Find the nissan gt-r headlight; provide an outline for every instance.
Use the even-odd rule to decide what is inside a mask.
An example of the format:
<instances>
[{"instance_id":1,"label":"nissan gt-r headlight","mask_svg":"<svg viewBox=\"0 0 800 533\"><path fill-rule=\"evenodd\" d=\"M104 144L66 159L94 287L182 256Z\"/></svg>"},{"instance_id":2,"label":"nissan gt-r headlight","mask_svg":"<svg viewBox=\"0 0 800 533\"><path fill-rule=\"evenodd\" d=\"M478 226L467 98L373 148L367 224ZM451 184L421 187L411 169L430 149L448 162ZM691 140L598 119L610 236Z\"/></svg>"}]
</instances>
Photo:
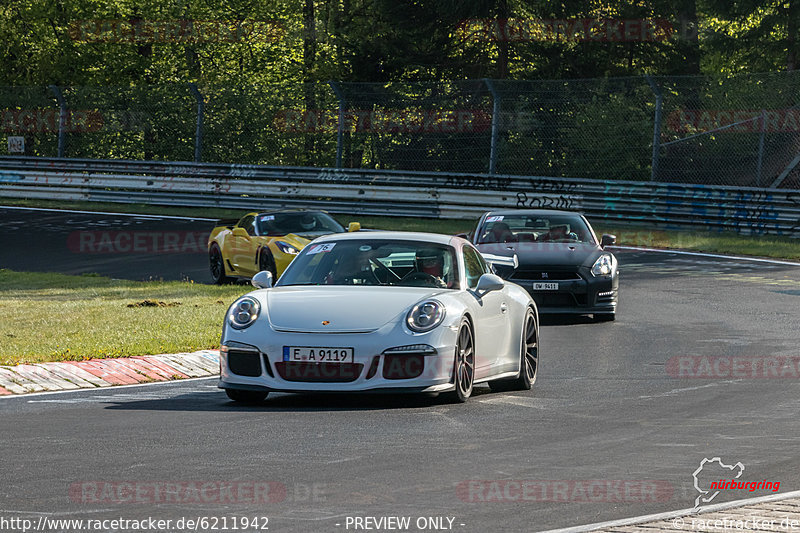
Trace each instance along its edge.
<instances>
[{"instance_id":1,"label":"nissan gt-r headlight","mask_svg":"<svg viewBox=\"0 0 800 533\"><path fill-rule=\"evenodd\" d=\"M275 243L279 250L284 253L287 254L295 255L299 253L299 250L294 246L286 242L282 241L276 241Z\"/></svg>"},{"instance_id":2,"label":"nissan gt-r headlight","mask_svg":"<svg viewBox=\"0 0 800 533\"><path fill-rule=\"evenodd\" d=\"M597 259L591 269L592 274L595 276L612 276L617 266L616 258L611 254L602 254Z\"/></svg>"},{"instance_id":3,"label":"nissan gt-r headlight","mask_svg":"<svg viewBox=\"0 0 800 533\"><path fill-rule=\"evenodd\" d=\"M415 332L426 332L432 330L441 323L445 315L445 308L441 303L435 300L427 300L414 306L407 315L406 321L409 329Z\"/></svg>"},{"instance_id":4,"label":"nissan gt-r headlight","mask_svg":"<svg viewBox=\"0 0 800 533\"><path fill-rule=\"evenodd\" d=\"M254 298L245 296L237 300L230 309L228 320L230 325L236 329L243 329L249 326L258 318L260 311L260 303Z\"/></svg>"}]
</instances>

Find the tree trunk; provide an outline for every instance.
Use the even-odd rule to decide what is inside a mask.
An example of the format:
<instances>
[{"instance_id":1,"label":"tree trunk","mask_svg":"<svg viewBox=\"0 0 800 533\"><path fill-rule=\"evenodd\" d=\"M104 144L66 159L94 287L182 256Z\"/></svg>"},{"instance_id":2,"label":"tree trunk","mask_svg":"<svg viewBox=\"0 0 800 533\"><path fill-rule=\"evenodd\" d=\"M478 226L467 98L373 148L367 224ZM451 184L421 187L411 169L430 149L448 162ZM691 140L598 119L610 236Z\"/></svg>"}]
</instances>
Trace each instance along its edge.
<instances>
[{"instance_id":1,"label":"tree trunk","mask_svg":"<svg viewBox=\"0 0 800 533\"><path fill-rule=\"evenodd\" d=\"M787 7L787 70L792 71L798 69L798 31L800 27L798 20L800 17L800 0L789 0Z\"/></svg>"},{"instance_id":2,"label":"tree trunk","mask_svg":"<svg viewBox=\"0 0 800 533\"><path fill-rule=\"evenodd\" d=\"M305 112L309 115L317 112L314 81L314 71L317 47L314 0L304 0L303 7L303 67L304 101ZM306 165L315 165L314 156L314 132L306 132L304 139L304 156Z\"/></svg>"},{"instance_id":3,"label":"tree trunk","mask_svg":"<svg viewBox=\"0 0 800 533\"><path fill-rule=\"evenodd\" d=\"M680 45L679 49L684 57L684 67L681 74L692 75L698 75L701 73L700 66L701 55L698 32L698 21L696 0L683 0L680 4L678 10L678 19L680 26L680 30L679 41Z\"/></svg>"}]
</instances>

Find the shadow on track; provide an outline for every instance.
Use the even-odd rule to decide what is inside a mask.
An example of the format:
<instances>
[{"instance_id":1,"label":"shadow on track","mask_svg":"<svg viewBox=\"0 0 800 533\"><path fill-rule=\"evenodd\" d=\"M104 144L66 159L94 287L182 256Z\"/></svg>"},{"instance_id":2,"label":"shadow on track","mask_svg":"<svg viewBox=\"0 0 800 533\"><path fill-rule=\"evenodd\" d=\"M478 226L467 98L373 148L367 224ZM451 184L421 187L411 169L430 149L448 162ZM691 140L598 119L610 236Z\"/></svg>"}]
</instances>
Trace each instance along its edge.
<instances>
[{"instance_id":1,"label":"shadow on track","mask_svg":"<svg viewBox=\"0 0 800 533\"><path fill-rule=\"evenodd\" d=\"M564 326L582 324L597 324L598 322L588 315L572 315L550 314L549 315L542 311L540 311L540 326Z\"/></svg>"},{"instance_id":2,"label":"shadow on track","mask_svg":"<svg viewBox=\"0 0 800 533\"><path fill-rule=\"evenodd\" d=\"M424 394L352 393L273 393L262 403L250 405L232 402L221 389L218 393L188 393L170 398L139 400L116 402L106 408L112 410L138 411L237 412L305 412L350 411L407 409L425 409L438 406L459 406L444 395ZM472 398L492 393L488 387L479 385L473 391Z\"/></svg>"}]
</instances>

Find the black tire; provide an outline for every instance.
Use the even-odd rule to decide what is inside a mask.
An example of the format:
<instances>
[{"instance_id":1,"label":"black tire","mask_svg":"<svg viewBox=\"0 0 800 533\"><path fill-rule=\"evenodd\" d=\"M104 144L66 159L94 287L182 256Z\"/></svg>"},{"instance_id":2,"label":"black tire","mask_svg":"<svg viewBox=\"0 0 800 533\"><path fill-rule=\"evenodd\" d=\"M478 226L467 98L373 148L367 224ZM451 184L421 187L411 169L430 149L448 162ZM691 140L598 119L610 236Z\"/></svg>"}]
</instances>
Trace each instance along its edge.
<instances>
[{"instance_id":1,"label":"black tire","mask_svg":"<svg viewBox=\"0 0 800 533\"><path fill-rule=\"evenodd\" d=\"M263 402L268 395L268 392L253 391L230 389L225 389L227 396L232 400L239 403L250 404L257 404Z\"/></svg>"},{"instance_id":2,"label":"black tire","mask_svg":"<svg viewBox=\"0 0 800 533\"><path fill-rule=\"evenodd\" d=\"M267 247L262 247L259 253L259 271L268 271L272 273L273 283L277 280L277 273L275 261L273 256L271 252Z\"/></svg>"},{"instance_id":3,"label":"black tire","mask_svg":"<svg viewBox=\"0 0 800 533\"><path fill-rule=\"evenodd\" d=\"M595 321L600 322L610 322L615 321L616 315L615 313L595 313L594 316Z\"/></svg>"},{"instance_id":4,"label":"black tire","mask_svg":"<svg viewBox=\"0 0 800 533\"><path fill-rule=\"evenodd\" d=\"M474 381L475 362L474 345L474 339L472 333L472 329L468 320L463 317L457 336L454 358L454 378L455 390L450 395L451 400L457 403L465 403L472 393Z\"/></svg>"},{"instance_id":5,"label":"black tire","mask_svg":"<svg viewBox=\"0 0 800 533\"><path fill-rule=\"evenodd\" d=\"M530 390L535 382L538 374L538 329L535 315L532 309L528 308L523 324L520 349L520 372L516 379L508 380L502 380L489 382L489 386L493 391Z\"/></svg>"},{"instance_id":6,"label":"black tire","mask_svg":"<svg viewBox=\"0 0 800 533\"><path fill-rule=\"evenodd\" d=\"M211 245L209 252L209 264L211 276L214 283L220 285L232 282L232 278L225 276L224 260L218 245L215 243Z\"/></svg>"}]
</instances>

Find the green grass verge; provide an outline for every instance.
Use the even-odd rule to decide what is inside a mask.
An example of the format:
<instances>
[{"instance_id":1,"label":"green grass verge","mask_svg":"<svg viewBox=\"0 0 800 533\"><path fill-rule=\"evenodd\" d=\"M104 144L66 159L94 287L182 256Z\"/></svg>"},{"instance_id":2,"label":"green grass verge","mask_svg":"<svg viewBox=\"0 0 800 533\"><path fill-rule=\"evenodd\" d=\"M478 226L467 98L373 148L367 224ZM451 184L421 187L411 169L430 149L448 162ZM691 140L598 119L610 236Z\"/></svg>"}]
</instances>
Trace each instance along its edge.
<instances>
[{"instance_id":1,"label":"green grass verge","mask_svg":"<svg viewBox=\"0 0 800 533\"><path fill-rule=\"evenodd\" d=\"M775 236L745 236L730 232L719 232L715 233L705 232L669 231L618 227L614 228L595 225L594 229L598 234L609 233L616 235L620 245L671 249L740 256L750 256L777 259L800 260L800 239Z\"/></svg>"},{"instance_id":2,"label":"green grass verge","mask_svg":"<svg viewBox=\"0 0 800 533\"><path fill-rule=\"evenodd\" d=\"M36 362L89 359L178 352L218 348L222 324L227 307L251 287L240 285L214 286L183 282L141 282L117 280L93 275L74 276L49 273L18 272L0 269L0 346L0 364L7 365Z\"/></svg>"}]
</instances>

